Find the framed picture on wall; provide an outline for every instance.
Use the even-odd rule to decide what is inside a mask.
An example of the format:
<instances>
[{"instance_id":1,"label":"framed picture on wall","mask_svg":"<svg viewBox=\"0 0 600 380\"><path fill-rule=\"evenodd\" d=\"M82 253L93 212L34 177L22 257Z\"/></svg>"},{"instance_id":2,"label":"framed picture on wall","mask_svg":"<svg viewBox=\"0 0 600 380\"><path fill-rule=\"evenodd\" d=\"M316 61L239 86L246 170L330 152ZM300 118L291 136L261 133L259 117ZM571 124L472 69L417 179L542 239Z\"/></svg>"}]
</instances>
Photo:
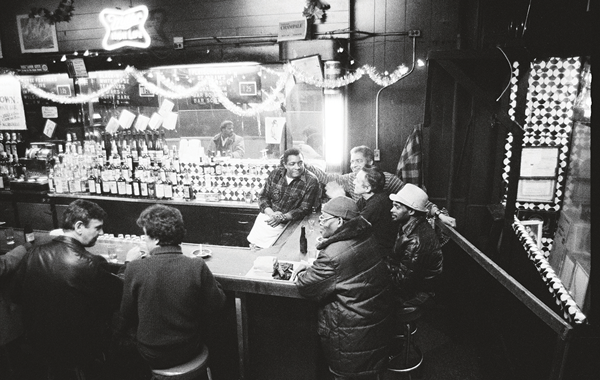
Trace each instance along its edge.
<instances>
[{"instance_id":1,"label":"framed picture on wall","mask_svg":"<svg viewBox=\"0 0 600 380\"><path fill-rule=\"evenodd\" d=\"M543 221L534 219L532 220L525 220L520 222L525 228L529 235L541 250L542 246L541 240L543 232Z\"/></svg>"},{"instance_id":2,"label":"framed picture on wall","mask_svg":"<svg viewBox=\"0 0 600 380\"><path fill-rule=\"evenodd\" d=\"M57 35L55 25L51 24L42 17L35 17L31 18L27 15L17 15L17 26L21 50L22 53L34 53L57 52L58 48Z\"/></svg>"}]
</instances>

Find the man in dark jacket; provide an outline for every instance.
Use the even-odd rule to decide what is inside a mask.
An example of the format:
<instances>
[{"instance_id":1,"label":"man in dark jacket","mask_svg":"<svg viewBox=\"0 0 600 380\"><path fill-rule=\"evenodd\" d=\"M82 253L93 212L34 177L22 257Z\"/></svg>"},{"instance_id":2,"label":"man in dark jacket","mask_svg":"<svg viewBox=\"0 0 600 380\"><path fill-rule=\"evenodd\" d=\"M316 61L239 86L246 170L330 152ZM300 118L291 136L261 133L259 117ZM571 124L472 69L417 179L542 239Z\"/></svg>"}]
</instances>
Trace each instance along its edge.
<instances>
[{"instance_id":1,"label":"man in dark jacket","mask_svg":"<svg viewBox=\"0 0 600 380\"><path fill-rule=\"evenodd\" d=\"M125 271L123 295L120 311L121 321L118 331L124 333L129 328L134 328L138 351L152 369L164 369L180 365L190 360L202 351L205 341L201 328L207 317L212 316L223 307L226 298L222 289L203 259L184 256L180 245L185 234L185 230L182 215L178 209L160 204L150 206L142 212L137 221L138 226L143 227L145 242L151 256L141 260L132 261Z\"/></svg>"},{"instance_id":2,"label":"man in dark jacket","mask_svg":"<svg viewBox=\"0 0 600 380\"><path fill-rule=\"evenodd\" d=\"M320 305L318 312L318 331L329 367L336 379L376 379L378 374L385 369L388 352L387 350L393 329L393 320L391 316L392 297L389 276L384 258L388 251L383 249L372 234L370 224L362 218L356 218L359 214L358 208L352 199L345 197L336 197L323 206L320 221L323 240L317 247L320 251L313 265L309 267L301 266L296 271L298 289L304 297L318 301Z\"/></svg>"},{"instance_id":3,"label":"man in dark jacket","mask_svg":"<svg viewBox=\"0 0 600 380\"><path fill-rule=\"evenodd\" d=\"M394 202L391 210L392 218L401 224L395 245L393 254L387 262L401 303L408 306L423 303L433 292L433 279L442 272L443 257L438 238L434 230L426 219L428 196L423 190L413 184L407 184L396 194L392 194L388 197Z\"/></svg>"},{"instance_id":4,"label":"man in dark jacket","mask_svg":"<svg viewBox=\"0 0 600 380\"><path fill-rule=\"evenodd\" d=\"M93 378L95 360L99 357L110 340L109 325L109 318L118 307L122 291L122 281L115 275L121 266L108 263L102 256L90 253L85 249L94 245L98 237L103 231L103 221L106 216L106 212L95 203L84 200L76 200L69 205L63 214L62 227L65 235L56 237L50 242L33 248L24 256L11 285L11 296L14 302L21 305L27 339L34 349L49 365L56 378L64 378L66 375L60 371L82 371L89 378Z\"/></svg>"}]
</instances>

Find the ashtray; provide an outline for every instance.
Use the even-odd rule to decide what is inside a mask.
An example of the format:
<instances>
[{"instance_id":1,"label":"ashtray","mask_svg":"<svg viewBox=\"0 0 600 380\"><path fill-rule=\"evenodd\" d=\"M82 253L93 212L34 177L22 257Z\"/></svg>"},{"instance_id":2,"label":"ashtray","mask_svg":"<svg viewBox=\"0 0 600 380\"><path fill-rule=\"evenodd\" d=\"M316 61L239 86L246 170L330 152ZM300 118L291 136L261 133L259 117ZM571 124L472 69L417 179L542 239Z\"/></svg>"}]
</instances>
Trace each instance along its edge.
<instances>
[{"instance_id":1,"label":"ashtray","mask_svg":"<svg viewBox=\"0 0 600 380\"><path fill-rule=\"evenodd\" d=\"M202 248L201 250L199 249L194 250L192 253L193 256L204 258L210 257L212 255L212 251L208 248Z\"/></svg>"}]
</instances>

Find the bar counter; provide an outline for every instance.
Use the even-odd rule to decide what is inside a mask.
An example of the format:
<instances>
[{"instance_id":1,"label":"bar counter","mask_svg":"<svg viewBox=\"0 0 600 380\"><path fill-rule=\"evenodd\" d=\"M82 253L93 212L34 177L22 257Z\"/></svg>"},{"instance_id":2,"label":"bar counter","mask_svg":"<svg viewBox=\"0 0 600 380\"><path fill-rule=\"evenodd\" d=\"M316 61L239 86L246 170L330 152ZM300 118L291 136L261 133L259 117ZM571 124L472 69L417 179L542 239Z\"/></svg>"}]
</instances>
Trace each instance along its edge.
<instances>
[{"instance_id":1,"label":"bar counter","mask_svg":"<svg viewBox=\"0 0 600 380\"><path fill-rule=\"evenodd\" d=\"M322 377L323 366L316 329L316 304L301 297L294 283L289 281L248 277L248 272L252 269L255 259L260 256L274 256L281 261L297 261L306 260L306 256L301 254L299 248L300 226L307 223L311 218L318 227L318 214L312 214L301 220L290 222L282 234L272 247L255 251L245 247L237 247L202 244L211 250L211 256L205 259L207 264L232 301L235 315L235 338L237 346L238 374L240 379L265 379L269 378L304 379L317 379ZM318 230L311 232L307 229L307 237L310 249L315 249L316 239L319 235ZM36 242L43 242L51 239L47 231L35 230ZM198 244L182 243L183 254L193 256L191 252L198 248ZM106 255L106 245L101 243L88 249L92 253ZM23 229L15 229L16 245L23 243ZM6 252L7 248L2 230L0 230L0 251ZM233 348L229 345L220 349L230 352ZM117 259L122 262L125 258L121 256ZM296 335L292 340L291 334ZM236 362L228 365L235 366ZM187 226L188 230L194 226Z\"/></svg>"}]
</instances>

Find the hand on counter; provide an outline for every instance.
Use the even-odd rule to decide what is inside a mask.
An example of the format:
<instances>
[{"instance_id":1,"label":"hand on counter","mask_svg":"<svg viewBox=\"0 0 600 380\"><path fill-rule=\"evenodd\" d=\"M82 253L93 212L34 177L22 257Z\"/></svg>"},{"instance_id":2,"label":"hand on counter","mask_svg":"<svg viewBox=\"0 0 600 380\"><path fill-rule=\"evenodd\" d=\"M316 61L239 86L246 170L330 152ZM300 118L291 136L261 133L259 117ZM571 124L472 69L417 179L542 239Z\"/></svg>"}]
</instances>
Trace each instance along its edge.
<instances>
[{"instance_id":1,"label":"hand on counter","mask_svg":"<svg viewBox=\"0 0 600 380\"><path fill-rule=\"evenodd\" d=\"M284 214L279 211L277 211L269 215L270 219L267 220L267 224L271 227L275 227L279 225L279 224L283 224L287 222L287 218Z\"/></svg>"},{"instance_id":2,"label":"hand on counter","mask_svg":"<svg viewBox=\"0 0 600 380\"><path fill-rule=\"evenodd\" d=\"M299 262L294 265L294 268L292 274L290 278L290 281L295 282L299 273L306 270L310 265L307 263L303 262Z\"/></svg>"},{"instance_id":3,"label":"hand on counter","mask_svg":"<svg viewBox=\"0 0 600 380\"><path fill-rule=\"evenodd\" d=\"M141 250L139 246L138 246L131 248L127 253L125 262L128 262L139 259L147 255L147 252Z\"/></svg>"}]
</instances>

